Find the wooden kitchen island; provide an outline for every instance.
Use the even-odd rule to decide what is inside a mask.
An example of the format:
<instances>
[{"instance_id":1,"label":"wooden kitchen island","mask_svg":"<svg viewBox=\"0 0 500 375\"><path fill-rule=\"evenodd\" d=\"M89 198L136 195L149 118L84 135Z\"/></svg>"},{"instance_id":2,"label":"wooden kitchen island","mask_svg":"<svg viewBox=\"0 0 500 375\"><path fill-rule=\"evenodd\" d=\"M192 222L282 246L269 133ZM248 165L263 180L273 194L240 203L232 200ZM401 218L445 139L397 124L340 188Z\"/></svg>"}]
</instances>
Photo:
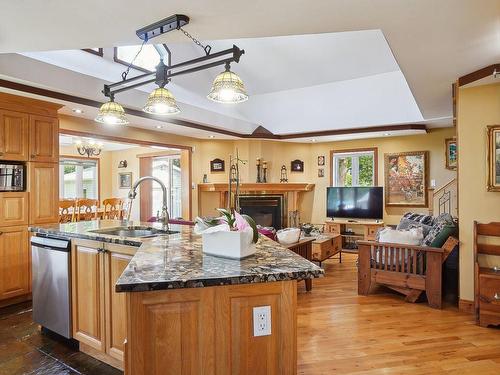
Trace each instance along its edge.
<instances>
[{"instance_id":1,"label":"wooden kitchen island","mask_svg":"<svg viewBox=\"0 0 500 375\"><path fill-rule=\"evenodd\" d=\"M78 340L80 350L113 366L124 369L126 375L235 374L296 374L297 359L296 348L296 304L297 280L308 279L323 276L323 270L300 256L263 236L258 242L256 254L240 261L204 255L201 246L201 237L193 234L191 227L171 227L180 233L141 239L108 235L95 232L125 225L125 222L110 220L95 221L30 227L38 235L53 235L72 239L72 324L73 338ZM254 336L253 307L271 306L271 334L264 336Z\"/></svg>"}]
</instances>

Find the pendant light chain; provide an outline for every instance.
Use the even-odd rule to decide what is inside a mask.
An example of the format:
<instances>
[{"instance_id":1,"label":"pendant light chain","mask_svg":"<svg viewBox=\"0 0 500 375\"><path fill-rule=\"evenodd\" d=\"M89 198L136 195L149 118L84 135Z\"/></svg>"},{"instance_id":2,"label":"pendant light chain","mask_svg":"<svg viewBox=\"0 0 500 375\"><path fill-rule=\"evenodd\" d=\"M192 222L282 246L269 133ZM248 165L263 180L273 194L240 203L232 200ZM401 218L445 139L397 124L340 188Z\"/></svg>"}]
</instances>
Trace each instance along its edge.
<instances>
[{"instance_id":1,"label":"pendant light chain","mask_svg":"<svg viewBox=\"0 0 500 375\"><path fill-rule=\"evenodd\" d=\"M177 28L188 38L192 40L193 42L204 50L207 56L209 55L212 47L209 45L203 45L199 40L194 37L188 32L181 27Z\"/></svg>"},{"instance_id":2,"label":"pendant light chain","mask_svg":"<svg viewBox=\"0 0 500 375\"><path fill-rule=\"evenodd\" d=\"M127 67L126 71L122 72L122 80L126 81L127 76L129 73L130 69L138 56L141 53L144 46L147 41L147 38L145 38L138 51Z\"/></svg>"}]
</instances>

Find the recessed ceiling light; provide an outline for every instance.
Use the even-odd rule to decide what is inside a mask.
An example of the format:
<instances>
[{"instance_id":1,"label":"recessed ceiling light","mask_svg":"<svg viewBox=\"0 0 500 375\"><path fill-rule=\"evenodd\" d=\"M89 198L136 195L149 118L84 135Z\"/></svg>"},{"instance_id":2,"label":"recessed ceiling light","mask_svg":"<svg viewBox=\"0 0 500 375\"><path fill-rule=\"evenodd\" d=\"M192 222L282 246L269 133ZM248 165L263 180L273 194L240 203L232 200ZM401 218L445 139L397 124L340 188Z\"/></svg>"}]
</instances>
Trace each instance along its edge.
<instances>
[{"instance_id":1,"label":"recessed ceiling light","mask_svg":"<svg viewBox=\"0 0 500 375\"><path fill-rule=\"evenodd\" d=\"M212 139L216 137L213 135L209 135L209 139L210 138Z\"/></svg>"},{"instance_id":2,"label":"recessed ceiling light","mask_svg":"<svg viewBox=\"0 0 500 375\"><path fill-rule=\"evenodd\" d=\"M161 125L157 125L156 127L157 129L161 129L164 127Z\"/></svg>"},{"instance_id":3,"label":"recessed ceiling light","mask_svg":"<svg viewBox=\"0 0 500 375\"><path fill-rule=\"evenodd\" d=\"M82 109L78 108L73 108L72 111L77 114L82 114L84 111Z\"/></svg>"},{"instance_id":4,"label":"recessed ceiling light","mask_svg":"<svg viewBox=\"0 0 500 375\"><path fill-rule=\"evenodd\" d=\"M316 142L316 139L311 139L311 142Z\"/></svg>"},{"instance_id":5,"label":"recessed ceiling light","mask_svg":"<svg viewBox=\"0 0 500 375\"><path fill-rule=\"evenodd\" d=\"M389 136L392 134L390 133L386 132L388 133L384 133L384 136Z\"/></svg>"}]
</instances>

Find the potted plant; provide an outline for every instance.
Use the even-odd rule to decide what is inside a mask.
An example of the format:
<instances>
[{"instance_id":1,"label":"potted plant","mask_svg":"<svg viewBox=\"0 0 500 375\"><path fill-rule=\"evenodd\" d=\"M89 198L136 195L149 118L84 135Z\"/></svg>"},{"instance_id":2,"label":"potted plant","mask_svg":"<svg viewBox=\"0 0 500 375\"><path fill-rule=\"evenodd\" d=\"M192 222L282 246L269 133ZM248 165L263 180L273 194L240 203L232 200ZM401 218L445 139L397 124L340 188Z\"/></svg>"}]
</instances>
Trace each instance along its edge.
<instances>
[{"instance_id":1,"label":"potted plant","mask_svg":"<svg viewBox=\"0 0 500 375\"><path fill-rule=\"evenodd\" d=\"M202 235L202 249L204 253L217 256L235 259L241 259L254 254L256 250L255 246L259 236L255 222L250 216L240 214L234 210L217 209L222 215L218 218L203 218L197 217L195 221L195 233Z\"/></svg>"}]
</instances>

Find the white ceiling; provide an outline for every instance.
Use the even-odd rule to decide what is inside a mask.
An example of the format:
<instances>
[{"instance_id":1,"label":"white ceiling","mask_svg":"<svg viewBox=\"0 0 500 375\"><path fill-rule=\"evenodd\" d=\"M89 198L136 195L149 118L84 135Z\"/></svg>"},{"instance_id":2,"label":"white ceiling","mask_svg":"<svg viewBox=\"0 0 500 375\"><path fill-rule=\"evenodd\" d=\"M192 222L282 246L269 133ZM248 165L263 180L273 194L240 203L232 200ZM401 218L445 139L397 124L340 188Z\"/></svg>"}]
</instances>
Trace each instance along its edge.
<instances>
[{"instance_id":1,"label":"white ceiling","mask_svg":"<svg viewBox=\"0 0 500 375\"><path fill-rule=\"evenodd\" d=\"M296 0L252 1L207 0L202 3L176 0L162 3L149 0L135 3L112 0L105 2L94 0L76 4L60 0L35 3L23 0L14 2L3 2L0 29L0 52L19 52L136 44L135 30L162 17L183 12L191 17L191 22L185 29L204 40L213 40L214 49L227 48L234 41L247 52L233 68L244 79L251 97L244 105L227 108L207 101L205 95L217 69L175 80L172 90L181 103L184 118L226 129L236 129L240 132L251 132L258 124L278 133L371 126L408 122L438 123L442 126L451 125L451 83L459 76L500 61L500 0L378 0L319 0L312 2ZM7 55L0 57L0 70L4 78L18 80L96 99L104 80L117 80L122 69L111 62L96 63L98 57L76 51L81 56L72 58L86 69L75 69L75 64L64 68L80 72L52 68L25 56ZM153 42L167 42L174 54L173 59L198 56L200 52L180 33L172 32ZM141 107L147 93L125 93L119 100L133 107ZM107 70L117 70L114 76ZM97 65L108 64L106 69Z\"/></svg>"}]
</instances>

